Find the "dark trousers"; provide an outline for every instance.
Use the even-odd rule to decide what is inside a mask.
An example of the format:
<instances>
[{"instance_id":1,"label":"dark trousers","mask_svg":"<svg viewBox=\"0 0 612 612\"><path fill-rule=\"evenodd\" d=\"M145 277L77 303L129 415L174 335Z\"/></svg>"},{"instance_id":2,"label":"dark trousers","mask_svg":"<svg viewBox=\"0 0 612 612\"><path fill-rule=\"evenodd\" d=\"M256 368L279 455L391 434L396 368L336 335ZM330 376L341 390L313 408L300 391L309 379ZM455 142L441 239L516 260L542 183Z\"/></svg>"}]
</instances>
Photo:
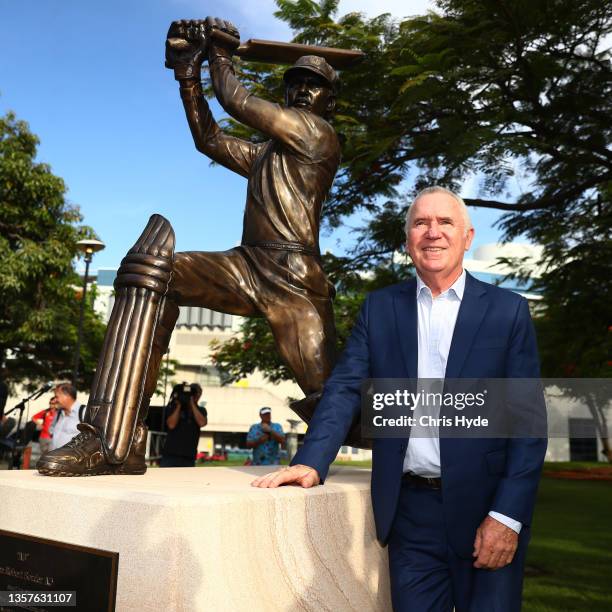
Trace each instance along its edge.
<instances>
[{"instance_id":1,"label":"dark trousers","mask_svg":"<svg viewBox=\"0 0 612 612\"><path fill-rule=\"evenodd\" d=\"M195 459L186 457L171 455L163 455L160 459L159 465L163 468L176 467L195 467Z\"/></svg>"},{"instance_id":2,"label":"dark trousers","mask_svg":"<svg viewBox=\"0 0 612 612\"><path fill-rule=\"evenodd\" d=\"M505 567L495 571L473 568L473 559L465 559L456 555L448 543L443 513L443 503L441 491L416 487L403 482L397 513L389 539L389 560L393 608L395 612L452 612L453 608L458 612L515 612L520 610L524 563L530 529L523 527L519 538L519 546L512 563Z\"/></svg>"}]
</instances>

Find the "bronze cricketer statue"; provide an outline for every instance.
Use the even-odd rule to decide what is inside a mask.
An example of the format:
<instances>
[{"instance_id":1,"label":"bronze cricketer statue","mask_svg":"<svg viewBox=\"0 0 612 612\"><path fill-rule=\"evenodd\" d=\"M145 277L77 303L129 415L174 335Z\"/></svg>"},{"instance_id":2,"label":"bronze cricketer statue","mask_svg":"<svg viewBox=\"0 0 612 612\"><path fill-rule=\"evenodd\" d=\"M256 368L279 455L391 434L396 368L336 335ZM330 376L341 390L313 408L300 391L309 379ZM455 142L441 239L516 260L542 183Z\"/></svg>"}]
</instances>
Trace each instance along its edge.
<instances>
[{"instance_id":1,"label":"bronze cricketer statue","mask_svg":"<svg viewBox=\"0 0 612 612\"><path fill-rule=\"evenodd\" d=\"M174 252L175 235L167 219L154 214L139 239L122 261L115 280L116 298L80 432L68 445L44 455L36 466L41 474L56 476L84 476L104 474L141 474L145 472L146 412L181 304L244 316L264 316L270 325L280 355L293 372L306 397L291 407L308 422L335 360L335 330L332 303L334 291L321 266L318 241L321 209L341 160L337 135L327 120L334 111L339 77L323 55L339 63L353 61L361 53L317 47L318 55L301 55L285 73L286 99L284 107L253 96L234 75L232 55L282 60L304 50L288 44L251 41L241 47L238 31L228 22L211 18L172 22L166 43L166 67L173 69L196 148L208 157L248 179L247 194L241 245L224 252ZM201 65L207 58L214 92L222 107L235 119L270 136L268 141L259 145L224 134L217 124L201 91ZM351 444L360 444L358 423L349 436Z\"/></svg>"}]
</instances>

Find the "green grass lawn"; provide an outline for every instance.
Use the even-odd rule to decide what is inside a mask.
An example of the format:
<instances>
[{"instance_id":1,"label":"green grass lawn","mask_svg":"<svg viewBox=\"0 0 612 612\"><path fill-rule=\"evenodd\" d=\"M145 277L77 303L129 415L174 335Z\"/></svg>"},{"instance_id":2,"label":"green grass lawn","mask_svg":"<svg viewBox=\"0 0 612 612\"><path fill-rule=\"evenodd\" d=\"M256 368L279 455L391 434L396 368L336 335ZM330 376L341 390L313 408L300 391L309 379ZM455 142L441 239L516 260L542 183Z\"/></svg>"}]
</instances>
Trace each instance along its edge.
<instances>
[{"instance_id":1,"label":"green grass lawn","mask_svg":"<svg viewBox=\"0 0 612 612\"><path fill-rule=\"evenodd\" d=\"M528 552L523 609L528 612L603 611L612 611L612 482L564 480L544 478L541 482L532 531L532 537Z\"/></svg>"},{"instance_id":2,"label":"green grass lawn","mask_svg":"<svg viewBox=\"0 0 612 612\"><path fill-rule=\"evenodd\" d=\"M344 467L349 467L366 468L371 469L372 465L372 461L370 460L356 461L339 460L332 462L335 467L339 466Z\"/></svg>"}]
</instances>

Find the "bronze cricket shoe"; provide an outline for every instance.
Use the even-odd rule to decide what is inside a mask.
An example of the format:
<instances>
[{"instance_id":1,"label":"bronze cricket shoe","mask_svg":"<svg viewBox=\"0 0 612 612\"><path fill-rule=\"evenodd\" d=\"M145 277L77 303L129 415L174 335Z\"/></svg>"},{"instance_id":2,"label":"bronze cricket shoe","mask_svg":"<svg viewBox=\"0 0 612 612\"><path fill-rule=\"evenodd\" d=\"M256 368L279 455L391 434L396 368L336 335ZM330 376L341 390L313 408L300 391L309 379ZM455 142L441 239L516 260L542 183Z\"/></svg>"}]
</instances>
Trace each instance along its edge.
<instances>
[{"instance_id":1,"label":"bronze cricket shoe","mask_svg":"<svg viewBox=\"0 0 612 612\"><path fill-rule=\"evenodd\" d=\"M42 456L36 466L40 474L48 476L59 476L63 477L105 475L112 474L144 474L147 468L145 458L147 434L147 427L140 422L137 426L130 452L124 463L118 464L113 464L107 461L100 435L94 427L87 423L81 423L77 425L80 433L62 447L49 452Z\"/></svg>"}]
</instances>

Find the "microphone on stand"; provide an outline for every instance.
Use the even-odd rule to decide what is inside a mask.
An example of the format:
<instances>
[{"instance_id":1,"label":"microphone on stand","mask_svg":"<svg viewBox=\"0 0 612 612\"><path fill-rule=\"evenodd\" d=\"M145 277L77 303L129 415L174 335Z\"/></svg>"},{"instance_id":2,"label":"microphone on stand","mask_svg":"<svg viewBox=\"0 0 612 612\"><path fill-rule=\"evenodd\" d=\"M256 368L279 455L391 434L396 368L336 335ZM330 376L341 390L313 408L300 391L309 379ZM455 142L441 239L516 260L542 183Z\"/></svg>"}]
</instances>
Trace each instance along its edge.
<instances>
[{"instance_id":1,"label":"microphone on stand","mask_svg":"<svg viewBox=\"0 0 612 612\"><path fill-rule=\"evenodd\" d=\"M34 393L30 398L31 399L37 399L42 395L54 387L54 385L53 381L48 381L41 387L36 391Z\"/></svg>"}]
</instances>

